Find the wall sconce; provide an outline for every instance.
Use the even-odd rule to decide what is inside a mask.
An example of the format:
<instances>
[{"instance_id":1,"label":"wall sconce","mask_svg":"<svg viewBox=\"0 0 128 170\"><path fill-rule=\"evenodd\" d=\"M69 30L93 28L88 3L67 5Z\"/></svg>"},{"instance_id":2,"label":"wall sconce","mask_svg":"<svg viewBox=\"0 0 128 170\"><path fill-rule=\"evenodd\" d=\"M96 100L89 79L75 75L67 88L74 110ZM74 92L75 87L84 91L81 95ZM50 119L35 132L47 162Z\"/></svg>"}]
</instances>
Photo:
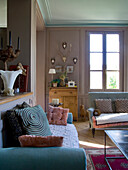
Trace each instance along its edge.
<instances>
[{"instance_id":1,"label":"wall sconce","mask_svg":"<svg viewBox=\"0 0 128 170\"><path fill-rule=\"evenodd\" d=\"M67 48L67 43L66 42L62 42L62 46L64 50L65 49Z\"/></svg>"},{"instance_id":2,"label":"wall sconce","mask_svg":"<svg viewBox=\"0 0 128 170\"><path fill-rule=\"evenodd\" d=\"M72 44L67 45L69 44L66 42L62 42L62 47L60 48L58 44L57 46L58 54L62 59L64 63L65 63L68 57L71 52L72 46ZM63 48L63 49L62 50L62 48Z\"/></svg>"},{"instance_id":3,"label":"wall sconce","mask_svg":"<svg viewBox=\"0 0 128 170\"><path fill-rule=\"evenodd\" d=\"M73 63L76 64L78 59L77 58L73 58Z\"/></svg>"},{"instance_id":4,"label":"wall sconce","mask_svg":"<svg viewBox=\"0 0 128 170\"><path fill-rule=\"evenodd\" d=\"M55 62L55 58L51 58L51 64L53 65Z\"/></svg>"}]
</instances>

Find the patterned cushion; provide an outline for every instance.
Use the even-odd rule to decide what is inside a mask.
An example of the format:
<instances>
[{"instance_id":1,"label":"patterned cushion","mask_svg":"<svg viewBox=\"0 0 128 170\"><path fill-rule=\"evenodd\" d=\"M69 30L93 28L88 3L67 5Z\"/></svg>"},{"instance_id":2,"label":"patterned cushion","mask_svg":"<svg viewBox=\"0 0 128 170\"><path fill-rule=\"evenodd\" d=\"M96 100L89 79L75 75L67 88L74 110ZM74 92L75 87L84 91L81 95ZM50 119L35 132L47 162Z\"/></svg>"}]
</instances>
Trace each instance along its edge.
<instances>
[{"instance_id":1,"label":"patterned cushion","mask_svg":"<svg viewBox=\"0 0 128 170\"><path fill-rule=\"evenodd\" d=\"M41 107L40 105L36 105L38 106L23 108L25 109L16 110L16 113L21 116L23 123L23 127L25 130L27 135L45 136L48 136L52 134L50 130L48 121L45 113Z\"/></svg>"},{"instance_id":2,"label":"patterned cushion","mask_svg":"<svg viewBox=\"0 0 128 170\"><path fill-rule=\"evenodd\" d=\"M22 120L20 116L19 116L15 113L15 109L19 109L23 108L22 109L27 107L31 107L25 102L24 102L20 105L15 105L17 106L12 109L13 110L8 110L5 115L6 117L6 126L8 133L9 134L7 138L8 138L8 141L9 145L7 144L8 145L4 147L20 146L20 144L18 138L20 136L26 133L25 132L23 129L22 124Z\"/></svg>"},{"instance_id":3,"label":"patterned cushion","mask_svg":"<svg viewBox=\"0 0 128 170\"><path fill-rule=\"evenodd\" d=\"M29 107L32 107L30 105L25 102L21 103L23 104L17 104L16 107L12 108L15 109L21 109Z\"/></svg>"},{"instance_id":4,"label":"patterned cushion","mask_svg":"<svg viewBox=\"0 0 128 170\"><path fill-rule=\"evenodd\" d=\"M23 131L20 123L19 122L19 118L21 118L16 115L14 110L8 110L6 113L7 120L8 120L9 125L8 129L9 127L11 131L11 136L13 139L11 140L15 140L13 142L14 145L12 146L21 146L19 144L18 137L22 135L23 135Z\"/></svg>"},{"instance_id":5,"label":"patterned cushion","mask_svg":"<svg viewBox=\"0 0 128 170\"><path fill-rule=\"evenodd\" d=\"M117 99L116 101L115 99L116 112L119 113L128 113L128 99Z\"/></svg>"},{"instance_id":6,"label":"patterned cushion","mask_svg":"<svg viewBox=\"0 0 128 170\"><path fill-rule=\"evenodd\" d=\"M49 110L47 115L49 123L51 124L62 125L67 125L67 121L69 109L64 109L59 107L55 107L49 106Z\"/></svg>"},{"instance_id":7,"label":"patterned cushion","mask_svg":"<svg viewBox=\"0 0 128 170\"><path fill-rule=\"evenodd\" d=\"M24 136L20 136L19 139L20 143L22 147L61 147L63 142L63 137L59 136L40 136L26 135L22 135Z\"/></svg>"},{"instance_id":8,"label":"patterned cushion","mask_svg":"<svg viewBox=\"0 0 128 170\"><path fill-rule=\"evenodd\" d=\"M100 110L101 113L112 113L113 112L112 108L112 104L111 99L95 99L96 104L96 108Z\"/></svg>"}]
</instances>

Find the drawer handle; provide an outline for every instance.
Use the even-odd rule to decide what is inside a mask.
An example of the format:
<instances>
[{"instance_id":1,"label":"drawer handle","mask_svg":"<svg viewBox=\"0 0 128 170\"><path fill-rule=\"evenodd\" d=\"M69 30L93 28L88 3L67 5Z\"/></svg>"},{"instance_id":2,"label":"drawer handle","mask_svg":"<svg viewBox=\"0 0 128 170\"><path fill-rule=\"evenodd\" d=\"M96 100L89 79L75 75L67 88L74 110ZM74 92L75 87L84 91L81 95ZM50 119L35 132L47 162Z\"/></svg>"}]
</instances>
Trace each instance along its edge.
<instances>
[{"instance_id":1,"label":"drawer handle","mask_svg":"<svg viewBox=\"0 0 128 170\"><path fill-rule=\"evenodd\" d=\"M54 92L55 95L57 92Z\"/></svg>"},{"instance_id":2,"label":"drawer handle","mask_svg":"<svg viewBox=\"0 0 128 170\"><path fill-rule=\"evenodd\" d=\"M72 94L72 92L69 93Z\"/></svg>"}]
</instances>

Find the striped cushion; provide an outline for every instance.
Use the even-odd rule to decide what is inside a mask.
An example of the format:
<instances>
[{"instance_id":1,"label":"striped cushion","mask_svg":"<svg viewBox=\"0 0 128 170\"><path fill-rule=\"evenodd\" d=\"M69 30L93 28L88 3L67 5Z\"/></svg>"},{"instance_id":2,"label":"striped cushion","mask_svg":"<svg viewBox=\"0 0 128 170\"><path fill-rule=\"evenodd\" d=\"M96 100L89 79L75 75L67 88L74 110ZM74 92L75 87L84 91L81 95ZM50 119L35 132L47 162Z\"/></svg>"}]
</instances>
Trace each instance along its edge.
<instances>
[{"instance_id":1,"label":"striped cushion","mask_svg":"<svg viewBox=\"0 0 128 170\"><path fill-rule=\"evenodd\" d=\"M27 135L45 136L48 136L52 134L50 130L48 121L45 113L41 107L42 106L38 105L30 108L28 108L30 107L18 110L16 110L16 114L17 114L22 117L23 123L23 127L25 130Z\"/></svg>"}]
</instances>

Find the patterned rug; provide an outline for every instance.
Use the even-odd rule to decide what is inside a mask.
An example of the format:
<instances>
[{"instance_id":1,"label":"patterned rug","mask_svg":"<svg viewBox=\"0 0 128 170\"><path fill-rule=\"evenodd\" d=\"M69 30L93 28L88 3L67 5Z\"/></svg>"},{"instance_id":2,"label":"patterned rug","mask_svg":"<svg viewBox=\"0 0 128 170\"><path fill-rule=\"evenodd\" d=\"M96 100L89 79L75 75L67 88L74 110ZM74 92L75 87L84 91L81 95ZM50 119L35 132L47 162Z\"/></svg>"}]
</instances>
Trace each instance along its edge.
<instances>
[{"instance_id":1,"label":"patterned rug","mask_svg":"<svg viewBox=\"0 0 128 170\"><path fill-rule=\"evenodd\" d=\"M87 158L87 170L109 170L108 166L105 160L104 159L104 151L103 147L102 149L97 149L93 148L95 149L85 149ZM128 168L128 161L125 159L110 159L109 162L113 170L127 170ZM122 156L121 152L118 149L114 148L107 148L107 156L113 156L111 157L116 156Z\"/></svg>"}]
</instances>

